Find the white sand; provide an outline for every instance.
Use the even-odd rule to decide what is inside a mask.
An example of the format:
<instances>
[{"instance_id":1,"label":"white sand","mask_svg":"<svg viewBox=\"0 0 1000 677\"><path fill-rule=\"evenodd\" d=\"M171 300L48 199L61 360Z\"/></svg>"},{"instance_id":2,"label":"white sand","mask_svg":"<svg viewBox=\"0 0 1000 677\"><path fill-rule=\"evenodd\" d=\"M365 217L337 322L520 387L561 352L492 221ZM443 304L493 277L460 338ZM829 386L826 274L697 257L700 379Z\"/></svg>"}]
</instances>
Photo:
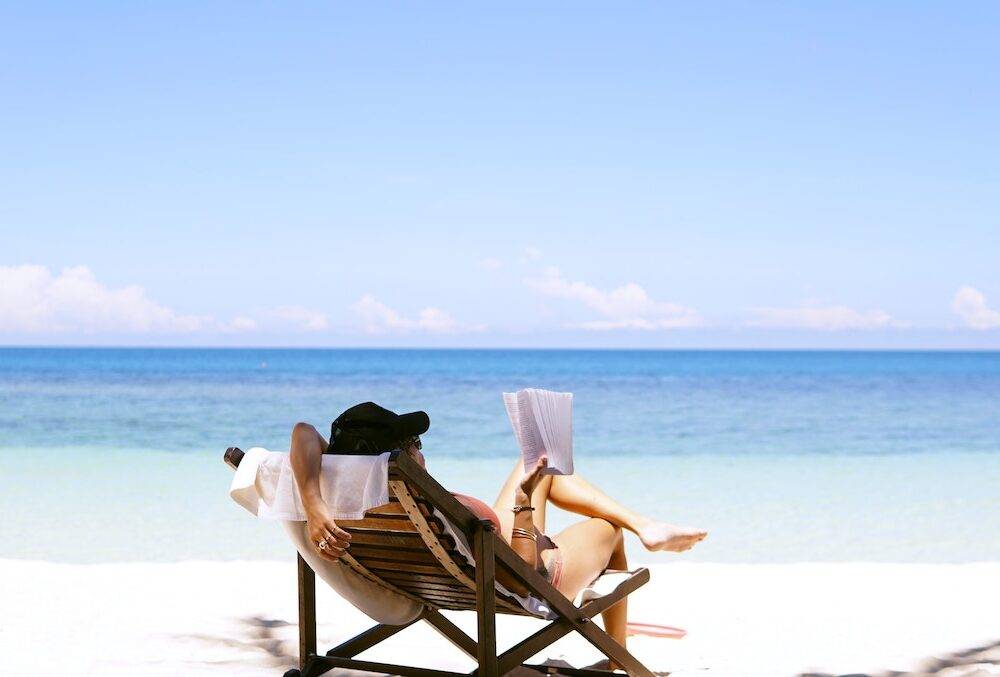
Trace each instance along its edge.
<instances>
[{"instance_id":1,"label":"white sand","mask_svg":"<svg viewBox=\"0 0 1000 677\"><path fill-rule=\"evenodd\" d=\"M629 647L654 670L680 675L778 675L921 670L941 675L1000 674L1000 563L956 565L868 564L715 565L678 563L653 567L652 582L632 597L631 619L680 626L690 633L682 640L633 638ZM0 559L0 660L3 674L184 675L278 675L296 660L295 566L290 562L209 562L78 565ZM364 656L380 660L469 671L473 664L423 624L409 629ZM329 648L372 623L321 585L319 592L320 646ZM568 637L537 658L562 658L576 665L587 665L598 656L581 638ZM539 625L537 621L502 616L499 626L501 647L508 646ZM473 635L473 614L449 614ZM932 657L945 658L945 663L978 663L983 667L942 668Z\"/></svg>"}]
</instances>

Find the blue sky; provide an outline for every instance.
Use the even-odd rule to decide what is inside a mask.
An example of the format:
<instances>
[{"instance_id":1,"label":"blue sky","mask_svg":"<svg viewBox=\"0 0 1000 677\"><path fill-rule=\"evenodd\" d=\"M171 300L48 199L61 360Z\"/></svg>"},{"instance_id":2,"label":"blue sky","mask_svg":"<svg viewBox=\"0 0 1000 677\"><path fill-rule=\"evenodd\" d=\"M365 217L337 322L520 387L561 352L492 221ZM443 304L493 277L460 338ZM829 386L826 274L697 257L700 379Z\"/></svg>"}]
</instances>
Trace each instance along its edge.
<instances>
[{"instance_id":1,"label":"blue sky","mask_svg":"<svg viewBox=\"0 0 1000 677\"><path fill-rule=\"evenodd\" d=\"M1000 48L997 3L544 3L378 5L374 3L177 3L28 3L0 8L0 340L1 344L1000 348Z\"/></svg>"}]
</instances>

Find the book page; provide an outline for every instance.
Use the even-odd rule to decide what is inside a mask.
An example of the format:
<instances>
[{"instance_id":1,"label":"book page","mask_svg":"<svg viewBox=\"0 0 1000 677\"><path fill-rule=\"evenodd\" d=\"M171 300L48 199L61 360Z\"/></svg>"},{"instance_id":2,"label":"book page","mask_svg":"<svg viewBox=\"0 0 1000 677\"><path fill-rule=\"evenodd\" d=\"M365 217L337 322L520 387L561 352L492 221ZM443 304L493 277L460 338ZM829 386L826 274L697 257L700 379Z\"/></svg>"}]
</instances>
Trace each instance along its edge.
<instances>
[{"instance_id":1,"label":"book page","mask_svg":"<svg viewBox=\"0 0 1000 677\"><path fill-rule=\"evenodd\" d=\"M515 437L521 450L525 472L534 466L538 459L545 451L538 434L530 404L526 399L525 391L521 390L516 393L503 393L504 401Z\"/></svg>"},{"instance_id":2,"label":"book page","mask_svg":"<svg viewBox=\"0 0 1000 677\"><path fill-rule=\"evenodd\" d=\"M572 393L559 393L545 390L527 389L527 399L530 404L539 441L548 457L550 474L573 474L572 439Z\"/></svg>"},{"instance_id":3,"label":"book page","mask_svg":"<svg viewBox=\"0 0 1000 677\"><path fill-rule=\"evenodd\" d=\"M541 455L547 454L549 463L543 474L573 474L572 451L572 394L533 389L525 389L514 393L503 393L504 403L517 441L522 453L522 459L525 473L534 467Z\"/></svg>"},{"instance_id":4,"label":"book page","mask_svg":"<svg viewBox=\"0 0 1000 677\"><path fill-rule=\"evenodd\" d=\"M525 444L522 437L519 410L517 398L517 393L509 393L502 393L505 406L517 443L523 454L525 448Z\"/></svg>"},{"instance_id":5,"label":"book page","mask_svg":"<svg viewBox=\"0 0 1000 677\"><path fill-rule=\"evenodd\" d=\"M528 390L522 390L517 393L517 401L519 417L520 438L522 442L522 453L525 472L528 472L545 452L545 448L539 433L538 426L530 400L531 396Z\"/></svg>"}]
</instances>

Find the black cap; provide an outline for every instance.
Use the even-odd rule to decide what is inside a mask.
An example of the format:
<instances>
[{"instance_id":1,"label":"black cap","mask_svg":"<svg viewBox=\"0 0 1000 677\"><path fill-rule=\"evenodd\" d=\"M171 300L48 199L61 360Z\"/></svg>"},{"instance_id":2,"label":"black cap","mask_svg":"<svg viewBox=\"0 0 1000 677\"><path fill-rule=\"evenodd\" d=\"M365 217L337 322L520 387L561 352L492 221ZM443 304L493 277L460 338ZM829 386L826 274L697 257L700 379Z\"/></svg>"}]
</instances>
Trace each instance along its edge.
<instances>
[{"instance_id":1,"label":"black cap","mask_svg":"<svg viewBox=\"0 0 1000 677\"><path fill-rule=\"evenodd\" d=\"M425 433L429 427L429 418L425 412L419 411L399 415L372 402L365 402L354 406L343 412L332 424L330 442L327 453L376 454L398 448L400 442L408 438Z\"/></svg>"}]
</instances>

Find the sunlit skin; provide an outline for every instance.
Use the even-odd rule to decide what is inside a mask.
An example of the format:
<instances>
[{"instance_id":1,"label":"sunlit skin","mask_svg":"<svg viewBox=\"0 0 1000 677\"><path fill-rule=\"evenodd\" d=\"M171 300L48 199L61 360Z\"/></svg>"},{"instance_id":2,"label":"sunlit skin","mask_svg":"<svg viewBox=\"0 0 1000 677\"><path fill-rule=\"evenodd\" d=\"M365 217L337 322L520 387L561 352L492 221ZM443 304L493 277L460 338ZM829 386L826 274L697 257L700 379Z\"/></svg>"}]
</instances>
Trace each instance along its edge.
<instances>
[{"instance_id":1,"label":"sunlit skin","mask_svg":"<svg viewBox=\"0 0 1000 677\"><path fill-rule=\"evenodd\" d=\"M520 461L516 462L492 507L501 521L501 534L519 556L536 569L551 562L554 551L545 549L540 558L533 540L519 536L512 538L512 529L516 527L537 533L544 533L546 506L550 503L564 510L588 518L568 527L552 537L562 556L563 564L558 590L570 599L607 569L624 570L628 568L624 548L623 529L635 533L648 551L684 552L708 536L707 531L655 521L628 509L596 488L580 475L544 475L540 473L548 464L544 455L527 474ZM320 494L319 479L323 452L329 445L314 427L306 423L296 423L291 434L290 459L307 518L307 534L317 553L328 560L337 561L350 545L350 534L340 528L330 516ZM602 613L605 630L624 647L626 638L627 601L623 600ZM404 449L421 467L426 467L425 457L417 445ZM517 591L518 583L501 577L500 582ZM530 506L535 509L513 513L513 506ZM327 549L319 549L318 544L326 539Z\"/></svg>"}]
</instances>

